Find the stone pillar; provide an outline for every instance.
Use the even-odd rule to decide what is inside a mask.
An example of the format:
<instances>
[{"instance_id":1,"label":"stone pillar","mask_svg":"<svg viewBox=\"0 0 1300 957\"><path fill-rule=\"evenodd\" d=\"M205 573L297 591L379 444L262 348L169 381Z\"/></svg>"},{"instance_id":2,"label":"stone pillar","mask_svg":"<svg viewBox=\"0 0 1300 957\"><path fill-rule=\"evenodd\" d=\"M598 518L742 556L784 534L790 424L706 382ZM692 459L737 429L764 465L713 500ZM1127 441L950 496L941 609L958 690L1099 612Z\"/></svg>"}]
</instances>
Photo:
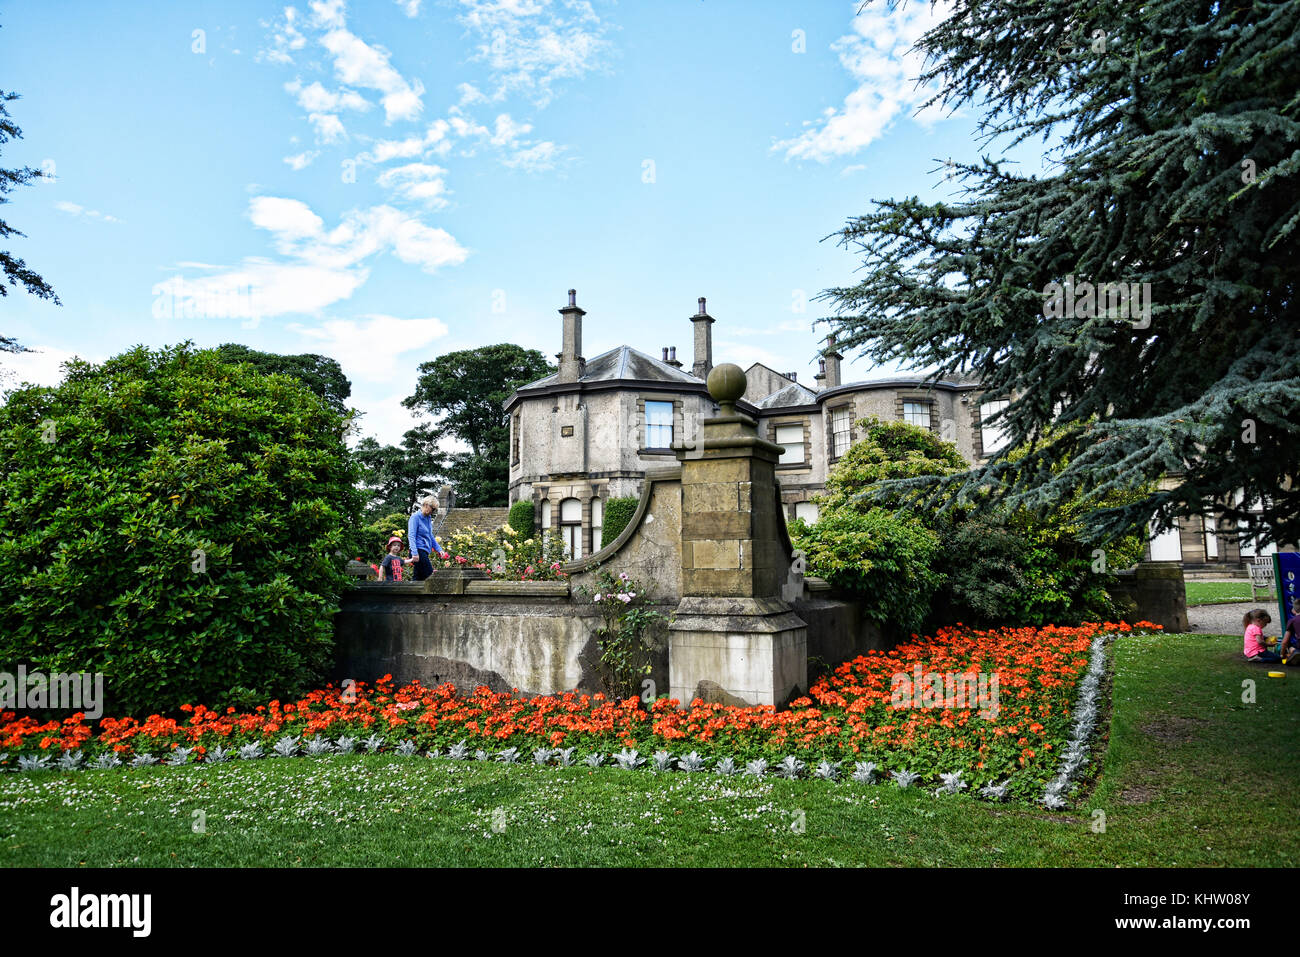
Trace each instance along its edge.
<instances>
[{"instance_id":1,"label":"stone pillar","mask_svg":"<svg viewBox=\"0 0 1300 957\"><path fill-rule=\"evenodd\" d=\"M670 626L669 677L671 695L687 705L694 698L740 704L782 704L796 692L807 689L807 626L780 595L791 565L780 538L780 511L775 473L782 447L758 437L756 421L735 408L747 385L743 370L731 363L715 367L706 379L710 393L720 405L720 415L702 422L701 450L680 448L676 452L682 468L682 597Z\"/></svg>"}]
</instances>

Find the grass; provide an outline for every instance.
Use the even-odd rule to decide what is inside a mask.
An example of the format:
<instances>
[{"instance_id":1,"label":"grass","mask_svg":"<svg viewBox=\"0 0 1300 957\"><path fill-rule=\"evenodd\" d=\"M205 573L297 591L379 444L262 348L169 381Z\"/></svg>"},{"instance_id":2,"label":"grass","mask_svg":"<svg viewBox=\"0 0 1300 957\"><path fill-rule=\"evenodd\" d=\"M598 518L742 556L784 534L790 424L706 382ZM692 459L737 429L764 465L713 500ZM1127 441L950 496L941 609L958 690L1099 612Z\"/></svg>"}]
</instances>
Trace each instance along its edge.
<instances>
[{"instance_id":1,"label":"grass","mask_svg":"<svg viewBox=\"0 0 1300 957\"><path fill-rule=\"evenodd\" d=\"M1239 636L1123 636L1114 645L1113 714L1100 775L1067 811L1058 811L842 781L723 778L716 775L468 763L384 755L282 759L177 768L11 774L0 776L0 866L569 866L769 866L906 865L929 866L1296 866L1300 856L1293 789L1300 778L1300 751L1295 748L1300 699L1300 674L1279 680L1237 659ZM1243 679L1255 680L1257 702L1243 704Z\"/></svg>"},{"instance_id":2,"label":"grass","mask_svg":"<svg viewBox=\"0 0 1300 957\"><path fill-rule=\"evenodd\" d=\"M1271 590L1266 594L1260 593L1254 600L1251 596L1251 588L1249 580L1234 580L1230 581L1186 581L1187 606L1192 606L1208 604L1246 602L1272 602L1276 598Z\"/></svg>"}]
</instances>

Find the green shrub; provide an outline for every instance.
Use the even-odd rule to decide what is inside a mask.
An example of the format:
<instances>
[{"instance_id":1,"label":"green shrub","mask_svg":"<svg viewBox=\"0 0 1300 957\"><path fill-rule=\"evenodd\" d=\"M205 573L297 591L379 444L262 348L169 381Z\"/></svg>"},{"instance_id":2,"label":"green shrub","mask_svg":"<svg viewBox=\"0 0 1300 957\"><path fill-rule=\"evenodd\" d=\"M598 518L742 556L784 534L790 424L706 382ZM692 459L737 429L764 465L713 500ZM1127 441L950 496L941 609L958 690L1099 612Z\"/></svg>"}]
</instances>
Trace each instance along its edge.
<instances>
[{"instance_id":1,"label":"green shrub","mask_svg":"<svg viewBox=\"0 0 1300 957\"><path fill-rule=\"evenodd\" d=\"M399 512L395 512L380 518L362 527L359 542L352 552L351 557L359 557L362 561L377 564L387 552L387 542L395 533L402 538L404 552L409 547L407 529L409 516Z\"/></svg>"},{"instance_id":2,"label":"green shrub","mask_svg":"<svg viewBox=\"0 0 1300 957\"><path fill-rule=\"evenodd\" d=\"M606 501L604 506L601 548L608 546L623 532L636 510L639 500L636 496L611 498Z\"/></svg>"},{"instance_id":3,"label":"green shrub","mask_svg":"<svg viewBox=\"0 0 1300 957\"><path fill-rule=\"evenodd\" d=\"M535 519L535 510L534 503L530 500L521 500L510 507L508 515L508 522L518 533L526 538L533 536L536 530Z\"/></svg>"},{"instance_id":4,"label":"green shrub","mask_svg":"<svg viewBox=\"0 0 1300 957\"><path fill-rule=\"evenodd\" d=\"M939 548L938 537L914 518L900 516L884 509L843 509L822 510L817 524L810 526L799 520L790 525L794 548L804 550L809 572L824 578L837 590L859 599L865 616L879 624L885 632L900 637L919 631L930 609L931 599L943 579L931 567Z\"/></svg>"},{"instance_id":5,"label":"green shrub","mask_svg":"<svg viewBox=\"0 0 1300 957\"><path fill-rule=\"evenodd\" d=\"M348 579L342 572L348 527L355 527L361 503L339 413L295 379L223 363L214 351L196 351L188 344L154 352L138 347L99 366L70 362L63 385L17 390L0 412L0 667L10 671L20 662L45 671L103 672L109 708L143 715L196 701L238 705L302 693L318 684L332 660L332 616Z\"/></svg>"}]
</instances>

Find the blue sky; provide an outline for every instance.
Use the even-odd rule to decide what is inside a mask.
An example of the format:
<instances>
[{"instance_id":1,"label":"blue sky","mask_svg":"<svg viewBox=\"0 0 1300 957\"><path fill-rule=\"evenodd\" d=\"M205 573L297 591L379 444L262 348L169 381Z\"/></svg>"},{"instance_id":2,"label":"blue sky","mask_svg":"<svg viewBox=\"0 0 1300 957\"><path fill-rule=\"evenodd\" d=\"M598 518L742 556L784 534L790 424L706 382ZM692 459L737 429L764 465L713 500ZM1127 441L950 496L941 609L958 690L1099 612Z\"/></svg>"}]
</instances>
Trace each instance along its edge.
<instances>
[{"instance_id":1,"label":"blue sky","mask_svg":"<svg viewBox=\"0 0 1300 957\"><path fill-rule=\"evenodd\" d=\"M364 432L394 443L414 421L399 402L414 389L417 365L447 351L504 341L557 353L565 290L577 287L588 358L624 342L655 356L672 344L689 366L695 299L705 295L714 318L714 362L764 362L812 384L824 305L808 301L826 287L852 282L860 261L826 237L877 197L955 195L936 159L975 159L971 116L920 115L913 41L937 16L916 2L891 15L880 0L805 4L674 0L655 4L567 0L334 0L293 5L236 2L7 4L0 8L0 88L22 94L9 110L25 137L6 146L0 164L45 167L56 179L17 190L0 216L28 235L8 246L55 287L60 308L15 291L0 303L3 331L39 353L1 358L12 379L57 382L59 362L73 354L99 361L136 344L241 342L260 350L331 354L351 378ZM850 360L846 380L891 372Z\"/></svg>"}]
</instances>

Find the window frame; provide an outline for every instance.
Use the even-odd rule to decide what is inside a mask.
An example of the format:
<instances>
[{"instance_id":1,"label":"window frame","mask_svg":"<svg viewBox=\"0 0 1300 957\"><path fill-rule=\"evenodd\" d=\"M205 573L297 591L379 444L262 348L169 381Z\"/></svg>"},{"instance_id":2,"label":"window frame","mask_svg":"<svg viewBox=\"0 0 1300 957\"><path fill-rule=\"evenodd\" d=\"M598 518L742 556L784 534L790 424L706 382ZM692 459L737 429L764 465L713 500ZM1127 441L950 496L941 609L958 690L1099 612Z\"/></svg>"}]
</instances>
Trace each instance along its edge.
<instances>
[{"instance_id":1,"label":"window frame","mask_svg":"<svg viewBox=\"0 0 1300 957\"><path fill-rule=\"evenodd\" d=\"M853 410L851 405L846 404L828 409L830 448L830 460L834 462L844 455L853 444ZM847 428L844 432L846 439L845 447L841 450L837 449L836 437L841 431L836 429L836 418L838 414L843 414L847 423Z\"/></svg>"},{"instance_id":2,"label":"window frame","mask_svg":"<svg viewBox=\"0 0 1300 957\"><path fill-rule=\"evenodd\" d=\"M807 433L807 425L801 421L792 422L774 423L772 427L773 443L782 446L783 451L778 461L778 466L803 466L808 464ZM788 443L782 442L779 437L781 430L797 430L798 436L796 441ZM795 460L786 458L787 454L797 450L799 458Z\"/></svg>"},{"instance_id":3,"label":"window frame","mask_svg":"<svg viewBox=\"0 0 1300 957\"><path fill-rule=\"evenodd\" d=\"M673 441L675 437L675 422L676 404L673 400L657 399L644 399L644 404L642 440L644 449L651 450L671 450ZM650 440L651 436L651 429L661 430L667 427L669 440L667 444L652 444ZM661 421L651 422L651 410L651 406L667 406L667 423ZM660 438L663 432L658 432Z\"/></svg>"}]
</instances>

